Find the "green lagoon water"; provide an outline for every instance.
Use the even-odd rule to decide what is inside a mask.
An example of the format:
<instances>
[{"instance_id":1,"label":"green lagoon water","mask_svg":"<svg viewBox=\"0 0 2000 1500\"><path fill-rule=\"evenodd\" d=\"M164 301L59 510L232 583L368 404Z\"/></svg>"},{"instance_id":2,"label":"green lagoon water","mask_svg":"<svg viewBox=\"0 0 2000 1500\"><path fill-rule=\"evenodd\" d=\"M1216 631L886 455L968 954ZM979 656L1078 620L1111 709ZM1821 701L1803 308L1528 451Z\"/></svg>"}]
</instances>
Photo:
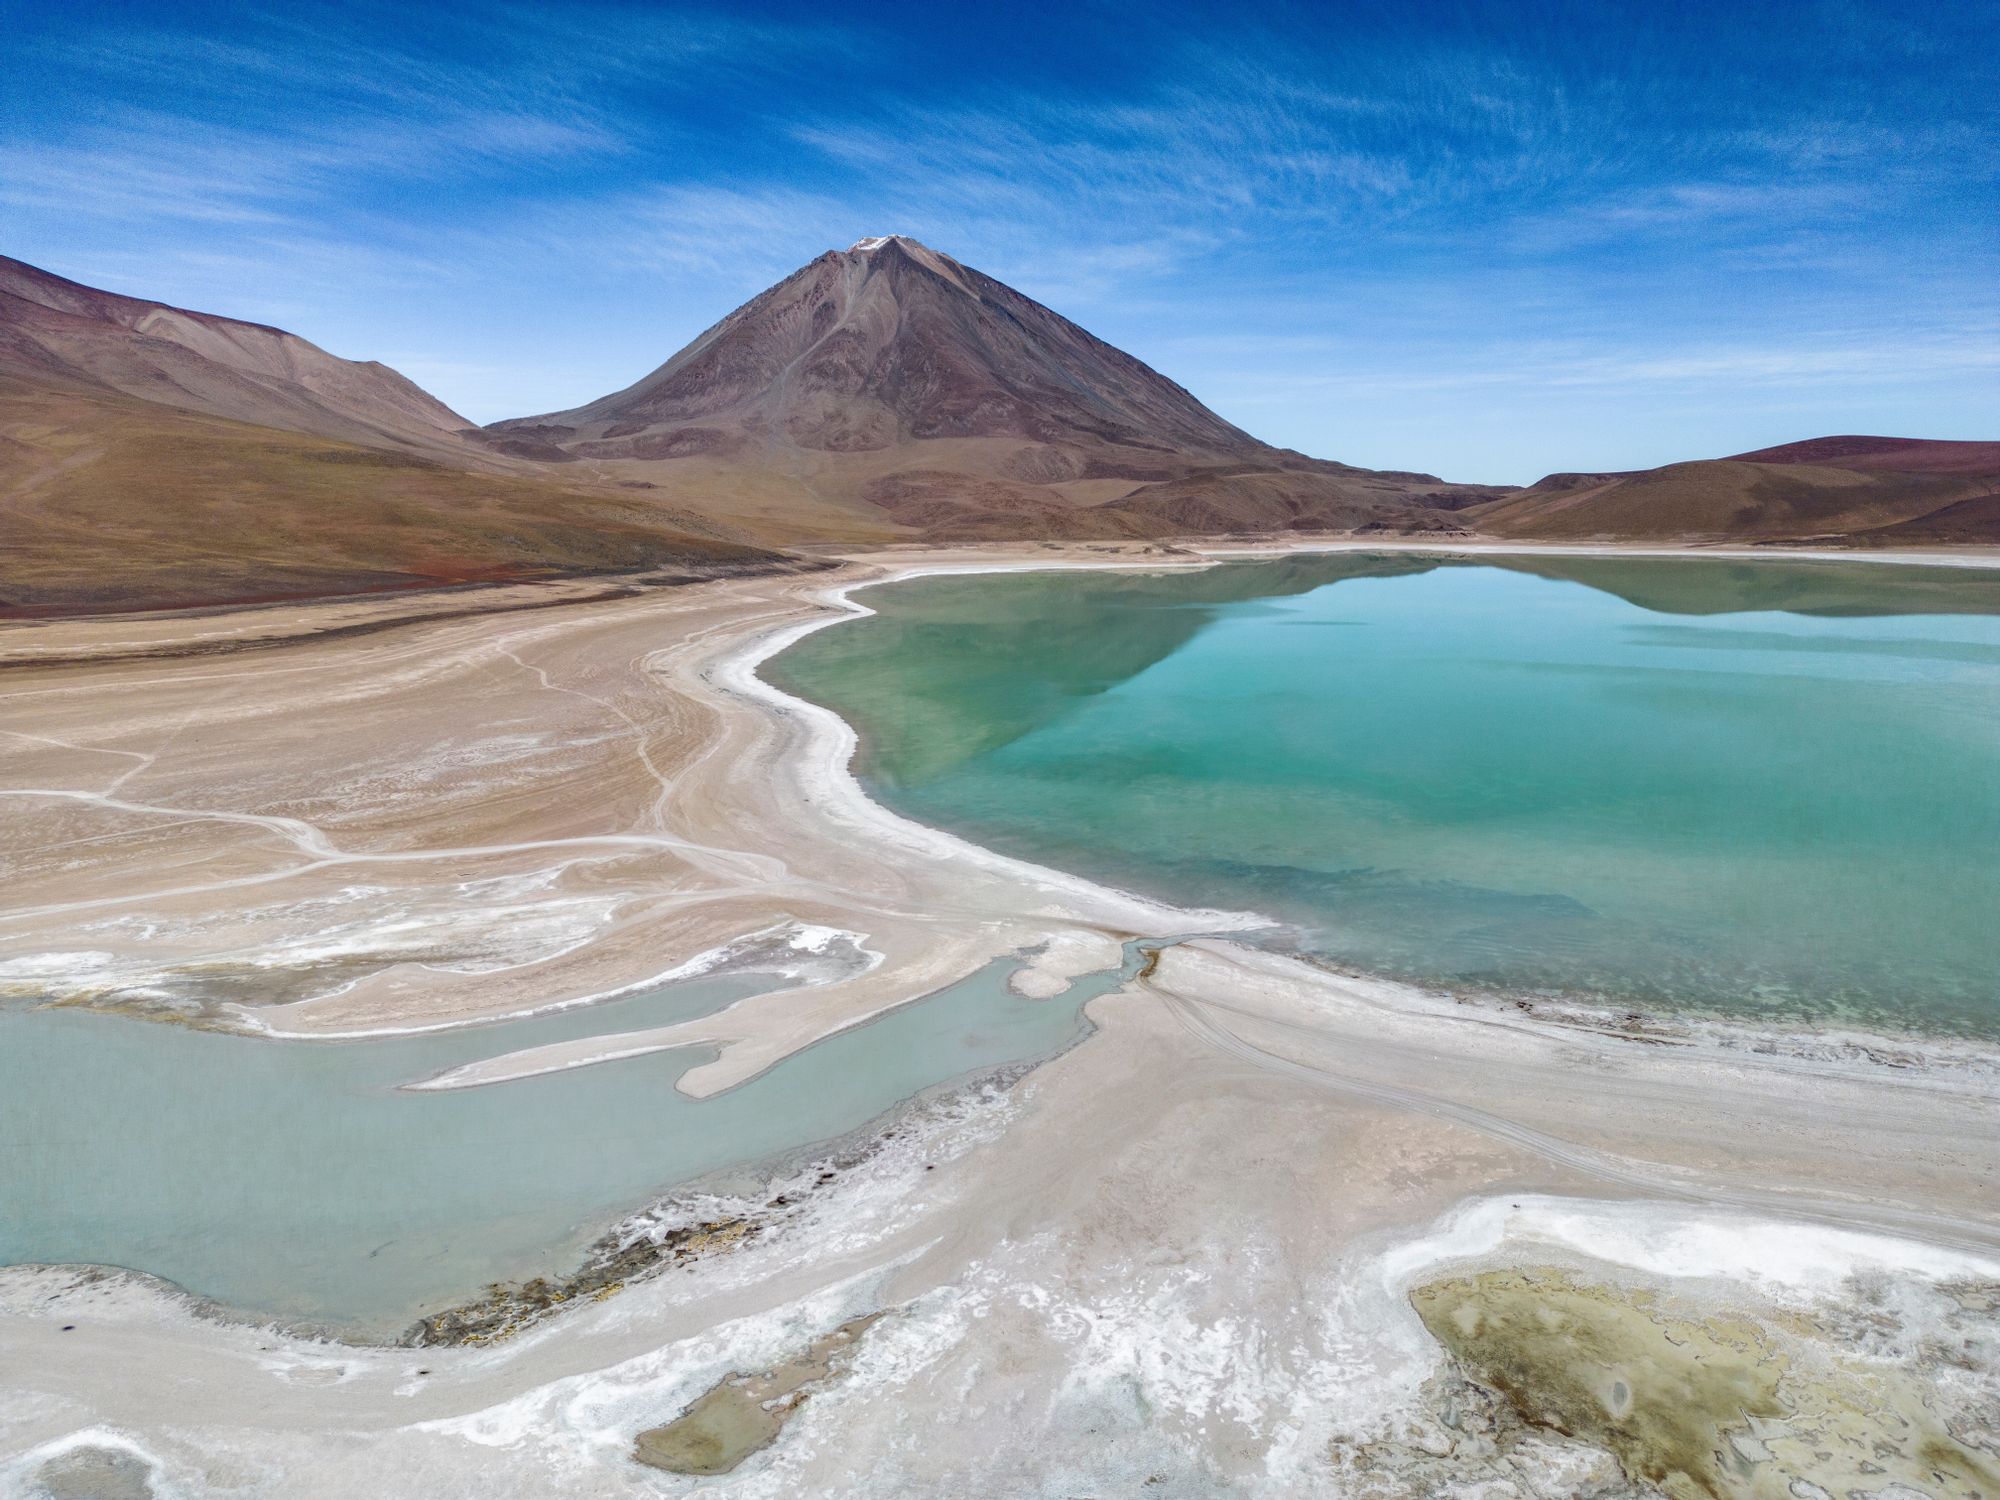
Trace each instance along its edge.
<instances>
[{"instance_id":1,"label":"green lagoon water","mask_svg":"<svg viewBox=\"0 0 2000 1500\"><path fill-rule=\"evenodd\" d=\"M1281 940L1361 969L1449 985L1574 994L1678 1010L1820 1017L1895 1027L2000 1035L2000 572L1887 564L1656 559L1474 559L1343 554L1157 575L1069 572L921 579L864 594L878 615L811 635L765 668L772 681L841 713L862 735L859 770L872 796L908 815L1012 854L1190 905L1255 910L1282 921Z\"/></svg>"},{"instance_id":2,"label":"green lagoon water","mask_svg":"<svg viewBox=\"0 0 2000 1500\"><path fill-rule=\"evenodd\" d=\"M710 1012L772 983L745 977L699 979L572 1011L429 1035L339 1042L276 1041L188 1029L77 1009L0 1008L0 1263L93 1263L140 1269L242 1311L364 1336L393 1336L423 1314L476 1295L488 1281L567 1271L612 1222L680 1184L839 1137L940 1082L1057 1052L1082 1031L1081 1005L1118 982L1115 972L1088 978L1054 1001L1026 1002L1007 991L1003 964L864 1026L838 1033L724 1095L696 1102L674 1091L676 1078L710 1051L683 1048L454 1092L413 1092L397 1087L482 1057L576 1037L654 1026Z\"/></svg>"}]
</instances>

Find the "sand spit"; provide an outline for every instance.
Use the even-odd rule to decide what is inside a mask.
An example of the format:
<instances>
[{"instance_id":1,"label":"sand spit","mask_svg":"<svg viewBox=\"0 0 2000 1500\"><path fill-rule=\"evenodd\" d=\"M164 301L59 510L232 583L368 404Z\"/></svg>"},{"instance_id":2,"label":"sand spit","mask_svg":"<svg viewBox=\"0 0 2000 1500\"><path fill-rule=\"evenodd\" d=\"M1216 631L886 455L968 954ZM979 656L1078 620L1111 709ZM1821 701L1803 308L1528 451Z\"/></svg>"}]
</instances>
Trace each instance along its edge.
<instances>
[{"instance_id":1,"label":"sand spit","mask_svg":"<svg viewBox=\"0 0 2000 1500\"><path fill-rule=\"evenodd\" d=\"M0 973L17 989L201 1024L324 1037L437 1026L621 992L705 956L827 931L870 960L803 967L796 984L663 1034L720 1049L680 1085L698 1096L1009 953L1039 952L1021 989L1045 994L1134 936L1165 943L1138 977L1088 1006L1097 1033L1008 1088L975 1089L925 1112L733 1246L525 1321L499 1342L356 1349L213 1320L138 1282L0 1272L0 1494L40 1494L99 1470L154 1496L661 1495L691 1485L633 1460L635 1443L742 1374L786 1369L857 1319L875 1319L774 1435L700 1493L1536 1496L1945 1494L2000 1453L1992 1295L1999 1276L2000 1089L1983 1048L1685 1027L1669 1034L1462 1000L1328 971L1216 936L1228 915L1179 912L987 853L869 805L847 772L846 726L761 684L753 667L792 637L865 608L851 590L910 569L1027 564L1197 567L1182 554L1087 549L879 556L815 578L733 579L673 592L450 620L198 661L46 665L8 675L4 775L27 902L0 919ZM1739 1373L1675 1375L1658 1342L1699 1336ZM728 1223L741 1208L709 1205L657 1227Z\"/></svg>"}]
</instances>

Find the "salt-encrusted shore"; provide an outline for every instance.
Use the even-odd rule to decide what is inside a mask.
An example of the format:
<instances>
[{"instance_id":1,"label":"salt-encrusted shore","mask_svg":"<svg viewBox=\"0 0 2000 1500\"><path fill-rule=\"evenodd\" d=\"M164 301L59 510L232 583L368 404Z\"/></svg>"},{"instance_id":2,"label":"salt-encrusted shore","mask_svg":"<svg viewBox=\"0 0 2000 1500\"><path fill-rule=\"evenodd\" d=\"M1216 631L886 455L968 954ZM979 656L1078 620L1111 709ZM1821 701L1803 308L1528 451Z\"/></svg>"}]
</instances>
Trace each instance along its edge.
<instances>
[{"instance_id":1,"label":"salt-encrusted shore","mask_svg":"<svg viewBox=\"0 0 2000 1500\"><path fill-rule=\"evenodd\" d=\"M1809 1035L1524 1010L1347 975L1222 939L1174 940L1255 922L1248 914L1187 913L990 853L871 804L851 775L848 726L763 684L754 667L796 637L863 610L852 590L910 572L1019 566L1200 567L1198 557L1133 549L868 559L825 574L738 581L312 641L310 607L270 624L296 644L196 660L51 663L62 642L38 634L36 668L8 674L10 752L0 785L36 825L21 857L33 904L0 926L0 975L29 990L196 1023L306 1038L418 1030L620 994L745 943L835 933L866 961L800 968L801 981L682 1025L509 1058L432 1083L468 1087L620 1052L707 1042L719 1053L680 1081L695 1096L731 1087L819 1037L948 984L1002 954L1041 949L1023 990L1115 964L1128 937L1166 943L1148 973L1090 1007L1096 1035L983 1103L923 1121L772 1233L544 1320L491 1347L364 1351L209 1321L142 1287L15 1272L0 1293L0 1491L85 1460L141 1474L156 1494L654 1494L683 1484L630 1462L630 1444L730 1372L783 1363L846 1321L881 1310L840 1375L725 1483L744 1494L941 1492L1416 1493L1491 1481L1490 1454L1428 1438L1451 1366L1406 1299L1418 1279L1454 1268L1538 1265L1719 1310L1830 1327L1870 1297L1901 1321L1880 1358L1907 1360L1959 1288L1999 1281L2000 1096L1993 1053L1974 1043ZM1629 1481L1601 1452L1490 1421L1521 1495ZM1990 1331L1956 1330L1970 1362L1936 1374L1958 1406L1993 1394Z\"/></svg>"}]
</instances>

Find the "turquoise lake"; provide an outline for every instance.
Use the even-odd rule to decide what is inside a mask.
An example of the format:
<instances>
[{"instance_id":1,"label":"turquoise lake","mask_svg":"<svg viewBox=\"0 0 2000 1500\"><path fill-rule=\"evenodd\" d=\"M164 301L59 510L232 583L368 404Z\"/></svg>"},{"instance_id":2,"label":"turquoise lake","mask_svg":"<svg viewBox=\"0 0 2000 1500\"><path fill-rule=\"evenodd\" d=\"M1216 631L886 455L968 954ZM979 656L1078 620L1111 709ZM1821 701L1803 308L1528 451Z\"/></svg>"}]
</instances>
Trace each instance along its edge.
<instances>
[{"instance_id":1,"label":"turquoise lake","mask_svg":"<svg viewBox=\"0 0 2000 1500\"><path fill-rule=\"evenodd\" d=\"M885 805L1006 852L1189 905L1255 910L1280 920L1279 940L1356 968L1445 985L1570 994L1659 1009L1822 1018L1901 1028L2000 1034L2000 572L1897 564L1348 554L1232 564L1190 573L1054 572L909 580L860 595L877 615L812 634L764 669L773 682L832 708L858 728L863 783Z\"/></svg>"}]
</instances>

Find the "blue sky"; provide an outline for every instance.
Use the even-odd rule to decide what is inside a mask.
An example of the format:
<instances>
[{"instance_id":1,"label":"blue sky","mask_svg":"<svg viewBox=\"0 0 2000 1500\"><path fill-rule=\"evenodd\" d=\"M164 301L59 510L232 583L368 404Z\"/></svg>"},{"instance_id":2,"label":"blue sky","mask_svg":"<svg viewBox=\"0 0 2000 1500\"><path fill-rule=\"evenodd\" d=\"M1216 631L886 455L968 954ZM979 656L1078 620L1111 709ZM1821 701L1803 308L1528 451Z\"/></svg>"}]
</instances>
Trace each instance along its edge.
<instances>
[{"instance_id":1,"label":"blue sky","mask_svg":"<svg viewBox=\"0 0 2000 1500\"><path fill-rule=\"evenodd\" d=\"M1560 469L1636 467L1837 431L2000 437L2000 9L1986 0L1929 4L1464 4L885 6L203 6L198 4L17 6L0 72L0 250L96 285L281 325L344 355L393 363L476 421L557 409L629 383L750 295L823 250L889 231L911 234L1018 287L1150 362L1258 436L1349 462L1505 482Z\"/></svg>"}]
</instances>

